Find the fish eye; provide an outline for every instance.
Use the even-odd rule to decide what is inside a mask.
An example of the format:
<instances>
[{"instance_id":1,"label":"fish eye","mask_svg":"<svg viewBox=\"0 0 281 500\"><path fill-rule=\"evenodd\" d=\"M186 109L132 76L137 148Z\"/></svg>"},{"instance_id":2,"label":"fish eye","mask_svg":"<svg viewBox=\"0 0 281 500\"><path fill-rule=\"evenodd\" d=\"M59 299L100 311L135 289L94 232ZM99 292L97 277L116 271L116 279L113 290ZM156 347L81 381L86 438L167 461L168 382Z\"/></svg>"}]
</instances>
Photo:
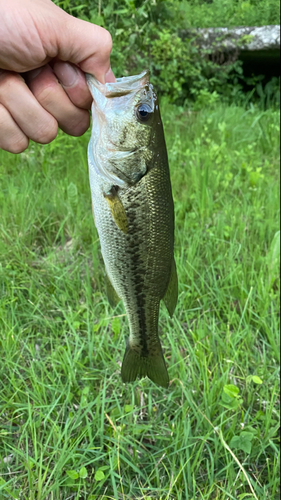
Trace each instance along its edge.
<instances>
[{"instance_id":1,"label":"fish eye","mask_svg":"<svg viewBox=\"0 0 281 500\"><path fill-rule=\"evenodd\" d=\"M140 104L136 109L136 114L138 121L143 122L147 122L152 115L153 112L150 106L146 104Z\"/></svg>"}]
</instances>

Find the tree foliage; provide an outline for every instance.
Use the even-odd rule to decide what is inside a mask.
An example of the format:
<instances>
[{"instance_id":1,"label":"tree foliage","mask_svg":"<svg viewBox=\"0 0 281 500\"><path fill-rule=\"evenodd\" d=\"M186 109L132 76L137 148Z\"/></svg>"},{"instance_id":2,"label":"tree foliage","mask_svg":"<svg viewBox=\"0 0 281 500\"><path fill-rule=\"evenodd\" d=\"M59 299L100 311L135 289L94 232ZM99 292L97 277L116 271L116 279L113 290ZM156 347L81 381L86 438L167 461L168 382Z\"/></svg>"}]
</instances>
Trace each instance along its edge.
<instances>
[{"instance_id":1,"label":"tree foliage","mask_svg":"<svg viewBox=\"0 0 281 500\"><path fill-rule=\"evenodd\" d=\"M276 0L212 0L107 0L84 0L81 4L80 0L65 0L56 2L68 12L85 20L104 27L109 30L113 39L112 66L117 77L141 72L146 68L150 69L152 82L156 87L159 94L168 96L171 101L180 104L194 98L212 101L220 94L224 99L240 101L245 83L255 90L256 95L270 91L270 102L276 100L278 81L270 85L265 91L260 79L244 79L242 63L235 58L231 58L222 65L212 59L208 51L200 49L194 38L180 39L180 32L189 27L200 27L273 24L279 22L280 5ZM263 101L268 102L268 95Z\"/></svg>"}]
</instances>

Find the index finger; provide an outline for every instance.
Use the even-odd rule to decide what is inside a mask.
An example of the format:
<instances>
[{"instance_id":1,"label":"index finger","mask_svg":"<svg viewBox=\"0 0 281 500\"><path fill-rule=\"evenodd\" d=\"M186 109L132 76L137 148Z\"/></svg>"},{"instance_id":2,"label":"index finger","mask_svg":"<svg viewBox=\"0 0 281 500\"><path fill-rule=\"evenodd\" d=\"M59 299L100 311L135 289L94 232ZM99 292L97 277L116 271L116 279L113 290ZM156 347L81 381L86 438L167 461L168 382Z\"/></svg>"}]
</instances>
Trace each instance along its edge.
<instances>
[{"instance_id":1,"label":"index finger","mask_svg":"<svg viewBox=\"0 0 281 500\"><path fill-rule=\"evenodd\" d=\"M67 15L63 28L58 34L54 33L57 38L58 58L64 61L68 61L73 63L80 67L83 72L93 74L96 79L102 83L116 81L111 69L110 64L110 55L112 48L112 38L108 31L101 27L79 19Z\"/></svg>"}]
</instances>

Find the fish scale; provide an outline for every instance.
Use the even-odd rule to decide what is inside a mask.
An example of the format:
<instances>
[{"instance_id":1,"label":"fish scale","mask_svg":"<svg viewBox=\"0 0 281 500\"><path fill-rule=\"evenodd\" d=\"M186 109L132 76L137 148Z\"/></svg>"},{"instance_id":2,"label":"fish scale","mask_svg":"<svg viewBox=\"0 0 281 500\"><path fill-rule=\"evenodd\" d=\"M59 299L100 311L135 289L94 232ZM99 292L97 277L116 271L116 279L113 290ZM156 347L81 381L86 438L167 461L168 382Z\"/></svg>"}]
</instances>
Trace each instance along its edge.
<instances>
[{"instance_id":1,"label":"fish scale","mask_svg":"<svg viewBox=\"0 0 281 500\"><path fill-rule=\"evenodd\" d=\"M137 123L135 108L140 105L141 96L150 97L149 91L141 95L142 87L129 91L130 84L126 89L126 106L122 116L116 100L120 99L120 93L116 92L116 87L124 85L124 79L117 80L116 84L98 84L92 77L88 77L89 86L94 98L93 109L95 121L89 147L89 171L94 217L100 240L102 254L109 282L118 296L123 302L129 322L130 333L121 371L123 381L133 381L138 376L147 376L157 384L167 387L169 381L158 333L159 304L169 290L169 282L173 283L173 289L170 294L175 304L177 296L177 279L170 279L176 273L173 254L174 240L174 211L168 163L163 129L155 94L153 93L154 115L148 125ZM128 147L127 151L134 151L135 161L126 161L126 154L121 161L119 156L118 168L122 172L119 185L115 185L116 178L109 179L113 171L116 175L116 160L108 132L114 125L114 103L119 115L118 128L120 142L117 137L116 152ZM98 156L96 143L102 144L102 150L111 149L110 155ZM116 95L108 99L110 103L104 102L105 94L110 94L109 86ZM147 77L143 74L138 76L147 86ZM167 304L169 313L175 305ZM133 180L124 183L124 178ZM142 176L138 180L138 170Z\"/></svg>"}]
</instances>

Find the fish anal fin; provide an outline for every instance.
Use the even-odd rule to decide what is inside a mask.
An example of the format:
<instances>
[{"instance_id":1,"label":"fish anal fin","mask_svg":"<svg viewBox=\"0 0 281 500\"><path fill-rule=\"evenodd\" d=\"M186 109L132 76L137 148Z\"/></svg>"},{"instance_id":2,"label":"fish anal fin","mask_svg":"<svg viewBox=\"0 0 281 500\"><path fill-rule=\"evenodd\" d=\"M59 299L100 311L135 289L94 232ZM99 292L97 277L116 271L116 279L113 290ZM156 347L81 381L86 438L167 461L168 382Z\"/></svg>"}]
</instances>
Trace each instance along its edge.
<instances>
[{"instance_id":1,"label":"fish anal fin","mask_svg":"<svg viewBox=\"0 0 281 500\"><path fill-rule=\"evenodd\" d=\"M113 286L107 274L105 276L106 293L109 303L112 308L115 308L120 301L120 299Z\"/></svg>"},{"instance_id":2,"label":"fish anal fin","mask_svg":"<svg viewBox=\"0 0 281 500\"><path fill-rule=\"evenodd\" d=\"M120 230L126 234L128 230L128 222L125 210L121 200L119 196L118 195L117 190L113 187L110 192L109 194L104 194L104 196L108 204L113 218L117 226Z\"/></svg>"},{"instance_id":3,"label":"fish anal fin","mask_svg":"<svg viewBox=\"0 0 281 500\"><path fill-rule=\"evenodd\" d=\"M178 295L178 280L175 260L173 257L171 272L169 284L165 295L163 299L164 302L167 309L169 313L170 317L172 317L175 309L176 307Z\"/></svg>"},{"instance_id":4,"label":"fish anal fin","mask_svg":"<svg viewBox=\"0 0 281 500\"><path fill-rule=\"evenodd\" d=\"M127 346L122 365L121 372L122 381L125 383L135 381L138 375L142 378L146 376L159 386L166 388L169 386L169 378L161 347L159 342L159 352L151 354L152 355L143 356L129 344Z\"/></svg>"}]
</instances>

